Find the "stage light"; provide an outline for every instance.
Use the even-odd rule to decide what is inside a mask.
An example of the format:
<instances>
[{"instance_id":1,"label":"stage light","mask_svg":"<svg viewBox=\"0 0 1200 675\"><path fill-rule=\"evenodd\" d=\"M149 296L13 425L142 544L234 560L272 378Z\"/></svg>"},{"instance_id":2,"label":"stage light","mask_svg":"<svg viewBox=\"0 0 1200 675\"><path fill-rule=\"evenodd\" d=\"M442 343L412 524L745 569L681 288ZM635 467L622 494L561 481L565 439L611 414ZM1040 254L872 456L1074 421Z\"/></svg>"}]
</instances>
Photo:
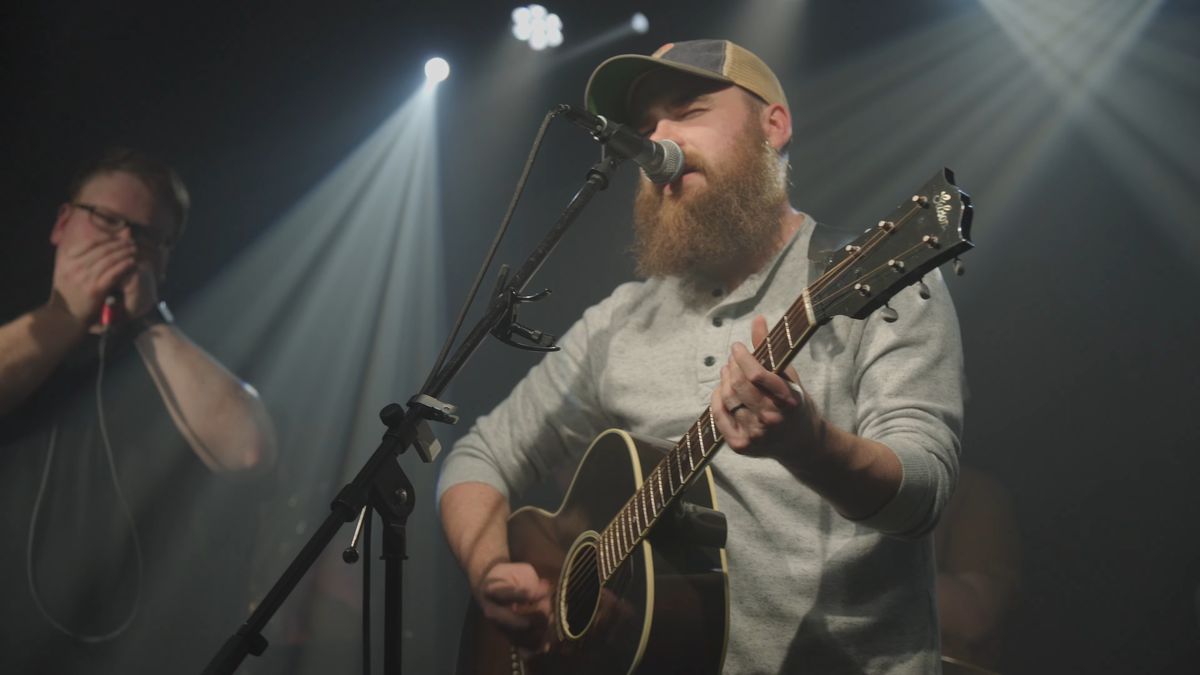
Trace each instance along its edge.
<instances>
[{"instance_id":1,"label":"stage light","mask_svg":"<svg viewBox=\"0 0 1200 675\"><path fill-rule=\"evenodd\" d=\"M641 34L647 33L649 29L649 22L647 17L642 13L639 12L634 14L631 20L630 25L634 32Z\"/></svg>"},{"instance_id":2,"label":"stage light","mask_svg":"<svg viewBox=\"0 0 1200 675\"><path fill-rule=\"evenodd\" d=\"M519 7L512 12L512 33L518 39L528 43L531 48L537 51L559 46L563 43L562 20L555 14L551 13L543 6L535 4L524 7Z\"/></svg>"},{"instance_id":3,"label":"stage light","mask_svg":"<svg viewBox=\"0 0 1200 675\"><path fill-rule=\"evenodd\" d=\"M425 65L424 70L428 82L433 83L437 83L445 80L449 77L450 68L448 62L439 56L428 60Z\"/></svg>"}]
</instances>

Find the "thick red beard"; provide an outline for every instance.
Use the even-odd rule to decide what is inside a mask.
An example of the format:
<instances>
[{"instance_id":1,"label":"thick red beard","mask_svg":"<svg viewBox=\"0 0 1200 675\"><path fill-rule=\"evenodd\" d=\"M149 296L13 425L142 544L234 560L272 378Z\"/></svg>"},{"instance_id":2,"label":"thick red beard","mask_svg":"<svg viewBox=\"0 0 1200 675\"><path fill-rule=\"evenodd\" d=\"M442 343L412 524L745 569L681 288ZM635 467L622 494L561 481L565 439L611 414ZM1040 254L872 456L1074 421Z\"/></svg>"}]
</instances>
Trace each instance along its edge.
<instances>
[{"instance_id":1,"label":"thick red beard","mask_svg":"<svg viewBox=\"0 0 1200 675\"><path fill-rule=\"evenodd\" d=\"M638 273L644 277L676 276L695 281L722 276L728 272L763 263L778 245L780 219L788 199L779 155L766 141L765 134L752 116L744 128L737 152L724 167L711 167L702 156L689 155L688 166L703 172L707 186L669 196L643 179L639 185L634 207L635 241L633 247Z\"/></svg>"}]
</instances>

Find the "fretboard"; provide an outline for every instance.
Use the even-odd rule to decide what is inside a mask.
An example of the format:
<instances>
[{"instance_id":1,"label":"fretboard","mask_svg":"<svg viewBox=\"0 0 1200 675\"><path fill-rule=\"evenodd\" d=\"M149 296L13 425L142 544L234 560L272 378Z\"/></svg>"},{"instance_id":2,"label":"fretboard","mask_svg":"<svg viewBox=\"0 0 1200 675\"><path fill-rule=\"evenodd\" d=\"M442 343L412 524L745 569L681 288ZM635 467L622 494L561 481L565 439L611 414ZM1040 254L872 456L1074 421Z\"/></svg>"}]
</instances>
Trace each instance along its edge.
<instances>
[{"instance_id":1,"label":"fretboard","mask_svg":"<svg viewBox=\"0 0 1200 675\"><path fill-rule=\"evenodd\" d=\"M724 440L717 428L711 408L707 408L658 464L645 476L641 485L601 534L599 569L602 583L607 581L636 548L663 514L694 481L711 461ZM810 300L810 293L807 289L793 304L771 330L765 340L756 347L754 355L765 368L777 374L783 371L820 324Z\"/></svg>"}]
</instances>

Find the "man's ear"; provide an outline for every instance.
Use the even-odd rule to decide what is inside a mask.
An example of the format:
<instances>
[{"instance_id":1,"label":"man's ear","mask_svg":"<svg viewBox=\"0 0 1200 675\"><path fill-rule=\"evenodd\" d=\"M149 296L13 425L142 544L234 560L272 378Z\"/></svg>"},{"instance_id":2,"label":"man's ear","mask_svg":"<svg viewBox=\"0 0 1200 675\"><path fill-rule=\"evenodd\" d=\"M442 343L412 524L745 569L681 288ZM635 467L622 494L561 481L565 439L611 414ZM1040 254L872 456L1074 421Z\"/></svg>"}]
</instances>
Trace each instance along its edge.
<instances>
[{"instance_id":1,"label":"man's ear","mask_svg":"<svg viewBox=\"0 0 1200 675\"><path fill-rule=\"evenodd\" d=\"M58 246L61 240L67 222L71 215L73 208L70 204L64 203L59 208L56 220L52 228L49 239L54 246Z\"/></svg>"},{"instance_id":2,"label":"man's ear","mask_svg":"<svg viewBox=\"0 0 1200 675\"><path fill-rule=\"evenodd\" d=\"M790 142L792 135L792 121L789 111L781 104L776 103L769 105L762 109L762 125L767 140L777 151L781 151Z\"/></svg>"}]
</instances>

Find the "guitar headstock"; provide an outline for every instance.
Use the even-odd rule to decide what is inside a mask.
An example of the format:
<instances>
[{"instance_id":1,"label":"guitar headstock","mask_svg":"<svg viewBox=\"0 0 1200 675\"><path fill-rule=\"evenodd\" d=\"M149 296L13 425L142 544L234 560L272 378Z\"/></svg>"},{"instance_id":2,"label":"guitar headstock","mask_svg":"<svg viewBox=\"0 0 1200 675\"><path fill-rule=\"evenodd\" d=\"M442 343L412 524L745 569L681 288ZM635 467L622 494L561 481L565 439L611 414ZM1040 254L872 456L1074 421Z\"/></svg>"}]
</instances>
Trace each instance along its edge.
<instances>
[{"instance_id":1,"label":"guitar headstock","mask_svg":"<svg viewBox=\"0 0 1200 675\"><path fill-rule=\"evenodd\" d=\"M822 322L840 314L861 320L884 304L901 289L917 282L932 269L974 247L968 237L973 212L969 196L958 188L949 169L942 169L909 199L899 204L891 214L831 256L827 262L827 272L809 287L811 301L817 318Z\"/></svg>"}]
</instances>

